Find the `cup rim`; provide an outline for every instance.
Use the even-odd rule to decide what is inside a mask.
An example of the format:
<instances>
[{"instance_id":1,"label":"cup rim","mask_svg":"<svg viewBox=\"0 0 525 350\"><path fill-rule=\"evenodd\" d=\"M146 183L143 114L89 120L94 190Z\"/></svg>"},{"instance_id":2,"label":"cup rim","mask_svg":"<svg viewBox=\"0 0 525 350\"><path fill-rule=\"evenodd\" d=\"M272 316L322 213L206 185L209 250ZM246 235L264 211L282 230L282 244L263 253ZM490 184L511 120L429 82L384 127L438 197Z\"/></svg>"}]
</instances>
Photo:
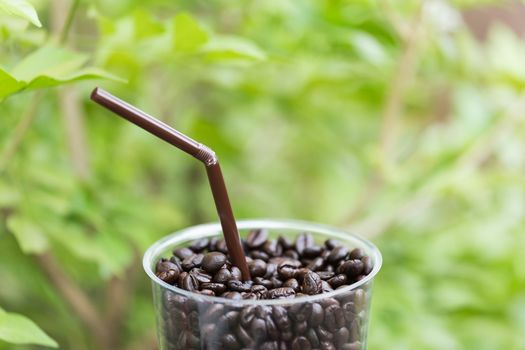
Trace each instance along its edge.
<instances>
[{"instance_id":1,"label":"cup rim","mask_svg":"<svg viewBox=\"0 0 525 350\"><path fill-rule=\"evenodd\" d=\"M216 222L197 225L178 230L160 239L148 248L143 257L143 267L146 273L154 283L177 294L193 299L205 302L239 306L244 305L289 305L298 303L315 302L327 298L335 297L352 291L374 279L381 268L382 262L382 256L378 248L368 240L347 231L322 224L306 221L282 219L246 219L237 221L238 230L254 228L287 229L316 233L326 234L342 241L357 241L362 245L367 247L374 264L372 271L365 278L352 284L330 292L296 298L282 299L236 300L214 296L208 296L188 291L166 283L156 276L152 268L152 260L159 257L158 253L162 252L168 247L180 241L195 239L195 234L207 232L211 234L222 231L220 223Z\"/></svg>"}]
</instances>

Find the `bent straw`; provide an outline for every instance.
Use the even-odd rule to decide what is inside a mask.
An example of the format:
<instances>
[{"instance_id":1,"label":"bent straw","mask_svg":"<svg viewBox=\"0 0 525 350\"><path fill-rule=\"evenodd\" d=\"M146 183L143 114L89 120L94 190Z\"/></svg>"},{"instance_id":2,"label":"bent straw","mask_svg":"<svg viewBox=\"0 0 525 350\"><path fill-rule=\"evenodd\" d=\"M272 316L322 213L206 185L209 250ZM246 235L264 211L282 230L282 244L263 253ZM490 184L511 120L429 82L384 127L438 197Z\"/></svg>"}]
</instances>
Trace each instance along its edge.
<instances>
[{"instance_id":1,"label":"bent straw","mask_svg":"<svg viewBox=\"0 0 525 350\"><path fill-rule=\"evenodd\" d=\"M134 124L196 158L204 163L215 203L220 220L226 244L234 265L240 269L244 280L250 279L250 275L249 270L239 236L237 227L220 167L218 158L212 150L206 146L181 133L168 125L133 106L123 101L104 90L98 87L93 90L91 95L91 99L106 108Z\"/></svg>"}]
</instances>

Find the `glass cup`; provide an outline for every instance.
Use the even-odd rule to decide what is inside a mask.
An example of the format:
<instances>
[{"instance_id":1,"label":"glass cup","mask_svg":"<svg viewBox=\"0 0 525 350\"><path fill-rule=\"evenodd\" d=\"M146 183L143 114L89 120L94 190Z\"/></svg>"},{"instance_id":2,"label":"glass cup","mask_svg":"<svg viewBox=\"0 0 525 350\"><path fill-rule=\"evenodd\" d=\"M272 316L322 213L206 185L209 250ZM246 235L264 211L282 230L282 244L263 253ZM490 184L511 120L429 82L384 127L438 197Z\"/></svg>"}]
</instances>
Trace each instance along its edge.
<instances>
[{"instance_id":1,"label":"glass cup","mask_svg":"<svg viewBox=\"0 0 525 350\"><path fill-rule=\"evenodd\" d=\"M251 230L264 228L269 230L269 239L281 235L293 240L302 233L307 232L312 234L316 243L322 245L326 239L335 239L350 249L359 248L371 259L372 270L366 277L352 284L327 293L290 299L254 300L235 300L198 294L165 283L155 275L155 266L160 258L169 257L173 248L187 246L193 241L202 238L223 237L220 223L199 225L181 230L161 239L151 246L144 255L143 266L152 281L160 350L221 349L304 350L319 349L366 350L367 333L372 283L381 266L382 260L379 250L370 242L342 230L307 222L280 220L242 220L237 223L242 238Z\"/></svg>"}]
</instances>

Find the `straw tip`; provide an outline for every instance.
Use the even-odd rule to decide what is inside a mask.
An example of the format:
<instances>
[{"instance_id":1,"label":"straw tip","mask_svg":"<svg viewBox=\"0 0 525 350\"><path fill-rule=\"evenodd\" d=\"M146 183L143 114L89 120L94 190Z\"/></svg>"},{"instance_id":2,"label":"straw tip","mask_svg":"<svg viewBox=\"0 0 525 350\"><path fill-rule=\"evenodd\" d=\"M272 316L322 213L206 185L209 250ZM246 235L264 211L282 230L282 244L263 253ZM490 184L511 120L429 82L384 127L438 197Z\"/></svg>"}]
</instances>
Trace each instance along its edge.
<instances>
[{"instance_id":1,"label":"straw tip","mask_svg":"<svg viewBox=\"0 0 525 350\"><path fill-rule=\"evenodd\" d=\"M100 94L99 92L100 88L99 87L95 87L91 93L90 98L95 101Z\"/></svg>"}]
</instances>

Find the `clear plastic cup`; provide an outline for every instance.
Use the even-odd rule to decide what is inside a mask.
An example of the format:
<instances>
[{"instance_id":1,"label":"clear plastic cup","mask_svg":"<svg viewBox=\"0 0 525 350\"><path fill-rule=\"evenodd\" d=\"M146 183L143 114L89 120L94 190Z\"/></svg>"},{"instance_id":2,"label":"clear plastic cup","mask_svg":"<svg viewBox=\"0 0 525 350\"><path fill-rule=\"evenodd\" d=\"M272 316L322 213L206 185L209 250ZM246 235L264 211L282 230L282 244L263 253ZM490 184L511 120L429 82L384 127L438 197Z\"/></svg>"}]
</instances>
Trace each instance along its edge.
<instances>
[{"instance_id":1,"label":"clear plastic cup","mask_svg":"<svg viewBox=\"0 0 525 350\"><path fill-rule=\"evenodd\" d=\"M148 249L144 256L143 265L152 282L157 323L158 339L161 350L189 349L253 349L272 350L291 349L295 350L324 349L360 350L366 349L368 324L372 285L374 278L380 269L382 260L379 250L370 242L345 231L313 223L282 220L242 220L237 222L241 236L245 237L250 230L265 228L269 230L271 238L282 235L292 240L301 233L308 232L312 234L317 244L321 244L328 239L335 239L351 249L360 248L369 256L373 265L372 271L364 278L355 283L328 293L291 299L255 300L235 300L198 294L169 285L156 277L154 269L159 259L163 257L169 257L173 248L187 246L193 241L200 238L223 237L220 224L206 224L183 229L159 240Z\"/></svg>"}]
</instances>

